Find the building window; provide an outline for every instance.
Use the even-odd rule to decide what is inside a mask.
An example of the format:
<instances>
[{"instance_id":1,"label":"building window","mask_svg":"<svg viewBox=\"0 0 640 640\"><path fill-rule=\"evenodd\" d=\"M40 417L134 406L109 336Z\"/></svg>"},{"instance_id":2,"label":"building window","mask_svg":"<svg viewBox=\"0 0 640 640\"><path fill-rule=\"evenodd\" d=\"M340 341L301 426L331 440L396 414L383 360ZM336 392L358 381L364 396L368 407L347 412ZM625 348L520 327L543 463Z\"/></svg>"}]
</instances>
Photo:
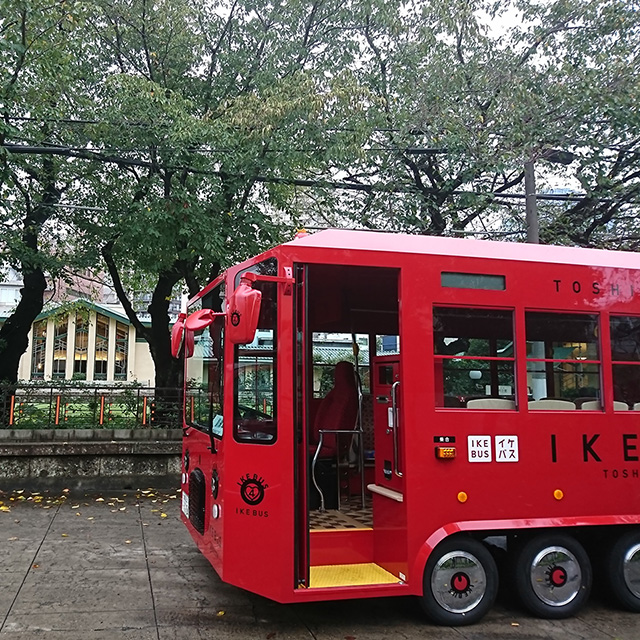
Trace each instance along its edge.
<instances>
[{"instance_id":1,"label":"building window","mask_svg":"<svg viewBox=\"0 0 640 640\"><path fill-rule=\"evenodd\" d=\"M128 351L128 335L129 333L128 326L117 321L116 326L115 362L114 373L114 379L119 380L127 380Z\"/></svg>"},{"instance_id":2,"label":"building window","mask_svg":"<svg viewBox=\"0 0 640 640\"><path fill-rule=\"evenodd\" d=\"M573 409L588 401L599 401L601 395L600 372L600 353L598 339L598 315L543 312L527 312L525 316L527 348L527 378L531 399L535 401L544 400L562 400L567 404L549 403L532 406L529 408Z\"/></svg>"},{"instance_id":3,"label":"building window","mask_svg":"<svg viewBox=\"0 0 640 640\"><path fill-rule=\"evenodd\" d=\"M74 378L81 379L86 379L87 369L88 347L89 330L87 317L77 313L76 316L75 341L74 356Z\"/></svg>"},{"instance_id":4,"label":"building window","mask_svg":"<svg viewBox=\"0 0 640 640\"><path fill-rule=\"evenodd\" d=\"M441 407L491 409L515 409L515 389L513 323L513 313L509 310L435 307L433 317L435 366L436 406Z\"/></svg>"},{"instance_id":5,"label":"building window","mask_svg":"<svg viewBox=\"0 0 640 640\"><path fill-rule=\"evenodd\" d=\"M108 368L108 351L109 329L109 319L101 314L97 314L96 321L96 339L95 350L94 373L94 380L106 380Z\"/></svg>"},{"instance_id":6,"label":"building window","mask_svg":"<svg viewBox=\"0 0 640 640\"><path fill-rule=\"evenodd\" d=\"M622 410L629 408L640 409L640 317L620 316L611 316L610 321L611 347L614 397L614 410Z\"/></svg>"},{"instance_id":7,"label":"building window","mask_svg":"<svg viewBox=\"0 0 640 640\"><path fill-rule=\"evenodd\" d=\"M57 379L64 379L66 375L66 368L68 337L68 316L55 320L54 329L53 358L52 378Z\"/></svg>"},{"instance_id":8,"label":"building window","mask_svg":"<svg viewBox=\"0 0 640 640\"><path fill-rule=\"evenodd\" d=\"M31 379L43 379L45 366L46 338L47 319L36 322L33 326L32 350L31 369Z\"/></svg>"}]
</instances>

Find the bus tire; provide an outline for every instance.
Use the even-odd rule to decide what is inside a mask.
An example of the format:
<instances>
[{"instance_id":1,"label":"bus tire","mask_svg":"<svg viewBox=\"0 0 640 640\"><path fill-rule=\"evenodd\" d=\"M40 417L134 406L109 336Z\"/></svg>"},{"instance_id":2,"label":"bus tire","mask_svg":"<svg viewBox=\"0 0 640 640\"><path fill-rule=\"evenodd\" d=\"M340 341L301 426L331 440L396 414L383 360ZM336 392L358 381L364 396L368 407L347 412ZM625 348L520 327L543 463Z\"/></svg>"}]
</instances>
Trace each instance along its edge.
<instances>
[{"instance_id":1,"label":"bus tire","mask_svg":"<svg viewBox=\"0 0 640 640\"><path fill-rule=\"evenodd\" d=\"M605 569L605 581L608 592L620 606L632 612L640 613L640 531L634 530L623 534L614 541L606 556Z\"/></svg>"},{"instance_id":2,"label":"bus tire","mask_svg":"<svg viewBox=\"0 0 640 640\"><path fill-rule=\"evenodd\" d=\"M423 581L422 609L435 625L458 626L474 624L484 617L494 603L498 589L498 572L495 561L485 546L480 542L470 538L457 537L442 541L431 554L426 565Z\"/></svg>"},{"instance_id":3,"label":"bus tire","mask_svg":"<svg viewBox=\"0 0 640 640\"><path fill-rule=\"evenodd\" d=\"M552 619L560 619L575 615L584 605L589 597L592 581L592 569L587 553L579 542L569 535L548 533L536 536L527 541L516 553L515 568L515 588L521 602L528 611L541 618Z\"/></svg>"}]
</instances>

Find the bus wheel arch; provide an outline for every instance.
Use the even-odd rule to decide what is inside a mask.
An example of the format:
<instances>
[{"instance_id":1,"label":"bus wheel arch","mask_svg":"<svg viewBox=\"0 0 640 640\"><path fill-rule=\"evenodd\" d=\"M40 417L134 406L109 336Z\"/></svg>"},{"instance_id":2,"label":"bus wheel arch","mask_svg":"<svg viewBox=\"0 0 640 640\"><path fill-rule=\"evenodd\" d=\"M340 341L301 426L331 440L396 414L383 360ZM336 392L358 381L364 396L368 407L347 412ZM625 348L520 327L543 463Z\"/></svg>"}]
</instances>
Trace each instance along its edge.
<instances>
[{"instance_id":1,"label":"bus wheel arch","mask_svg":"<svg viewBox=\"0 0 640 640\"><path fill-rule=\"evenodd\" d=\"M423 591L420 601L422 608L428 617L436 624L450 626L458 626L474 624L483 618L493 605L498 591L498 569L490 551L479 541L467 535L454 535L444 539L433 549L425 565L423 576Z\"/></svg>"},{"instance_id":2,"label":"bus wheel arch","mask_svg":"<svg viewBox=\"0 0 640 640\"><path fill-rule=\"evenodd\" d=\"M544 619L561 619L575 615L585 604L590 594L592 581L592 569L588 555L581 543L571 535L555 532L548 532L530 536L515 552L515 561L513 565L515 590L522 604L531 613Z\"/></svg>"}]
</instances>

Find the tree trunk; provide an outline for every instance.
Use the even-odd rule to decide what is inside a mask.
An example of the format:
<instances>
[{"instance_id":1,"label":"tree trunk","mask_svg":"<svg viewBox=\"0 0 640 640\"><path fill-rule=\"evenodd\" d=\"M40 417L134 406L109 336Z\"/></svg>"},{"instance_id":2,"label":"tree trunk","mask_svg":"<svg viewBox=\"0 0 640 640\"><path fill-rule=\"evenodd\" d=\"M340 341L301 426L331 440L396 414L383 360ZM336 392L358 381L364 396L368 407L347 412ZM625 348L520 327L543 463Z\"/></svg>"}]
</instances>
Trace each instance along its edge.
<instances>
[{"instance_id":1,"label":"tree trunk","mask_svg":"<svg viewBox=\"0 0 640 640\"><path fill-rule=\"evenodd\" d=\"M0 425L7 427L10 420L10 408L11 398L15 391L15 385L18 379L19 361L28 348L28 337L31 326L43 308L43 298L46 287L46 280L41 269L36 269L23 275L24 286L21 290L21 300L13 313L6 321L0 330Z\"/></svg>"},{"instance_id":2,"label":"tree trunk","mask_svg":"<svg viewBox=\"0 0 640 640\"><path fill-rule=\"evenodd\" d=\"M183 396L184 364L181 356L178 360L171 355L171 342L169 306L174 286L181 278L181 274L176 270L160 274L152 295L152 299L148 309L151 316L151 327L145 331L145 337L148 343L155 368L155 394L154 421L157 426L177 427L181 425L181 419Z\"/></svg>"},{"instance_id":3,"label":"tree trunk","mask_svg":"<svg viewBox=\"0 0 640 640\"><path fill-rule=\"evenodd\" d=\"M0 329L0 382L5 382L13 383L17 382L19 362L22 355L26 352L28 345L28 335L32 324L43 308L43 298L46 287L46 279L41 269L36 269L23 275L24 285L21 291L21 299L15 310Z\"/></svg>"},{"instance_id":4,"label":"tree trunk","mask_svg":"<svg viewBox=\"0 0 640 640\"><path fill-rule=\"evenodd\" d=\"M28 336L33 323L42 310L44 303L44 293L46 289L46 279L42 268L39 263L39 232L42 226L53 213L52 206L60 200L60 192L55 185L55 169L52 161L48 160L43 163L42 173L44 188L42 198L36 207L32 209L30 199L26 198L26 213L22 222L22 252L19 257L23 283L20 301L15 310L0 329L0 382L2 389L0 396L0 424L7 425L10 418L10 403L18 377L19 363L22 356L28 349Z\"/></svg>"}]
</instances>

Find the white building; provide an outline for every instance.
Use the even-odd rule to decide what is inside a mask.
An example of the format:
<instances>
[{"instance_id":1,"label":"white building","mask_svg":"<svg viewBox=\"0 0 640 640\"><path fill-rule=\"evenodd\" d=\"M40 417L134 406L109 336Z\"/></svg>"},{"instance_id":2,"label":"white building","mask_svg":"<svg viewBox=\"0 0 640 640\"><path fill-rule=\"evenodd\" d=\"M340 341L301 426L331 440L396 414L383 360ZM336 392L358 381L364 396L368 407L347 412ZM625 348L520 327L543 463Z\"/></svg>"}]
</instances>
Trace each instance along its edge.
<instances>
[{"instance_id":1,"label":"white building","mask_svg":"<svg viewBox=\"0 0 640 640\"><path fill-rule=\"evenodd\" d=\"M95 383L136 382L150 386L154 384L155 371L147 341L137 338L135 328L125 315L114 309L95 303L83 300L77 300L53 308L40 314L33 324L29 333L29 346L20 361L18 375L20 381L82 380ZM3 282L0 286L0 325L8 318L19 300L21 283L14 288Z\"/></svg>"},{"instance_id":2,"label":"white building","mask_svg":"<svg viewBox=\"0 0 640 640\"><path fill-rule=\"evenodd\" d=\"M88 301L78 300L40 314L32 326L29 336L29 347L21 359L19 369L19 380L79 380L108 383L137 381L144 384L153 385L154 367L146 341L137 339L135 329L126 316L104 306Z\"/></svg>"}]
</instances>

